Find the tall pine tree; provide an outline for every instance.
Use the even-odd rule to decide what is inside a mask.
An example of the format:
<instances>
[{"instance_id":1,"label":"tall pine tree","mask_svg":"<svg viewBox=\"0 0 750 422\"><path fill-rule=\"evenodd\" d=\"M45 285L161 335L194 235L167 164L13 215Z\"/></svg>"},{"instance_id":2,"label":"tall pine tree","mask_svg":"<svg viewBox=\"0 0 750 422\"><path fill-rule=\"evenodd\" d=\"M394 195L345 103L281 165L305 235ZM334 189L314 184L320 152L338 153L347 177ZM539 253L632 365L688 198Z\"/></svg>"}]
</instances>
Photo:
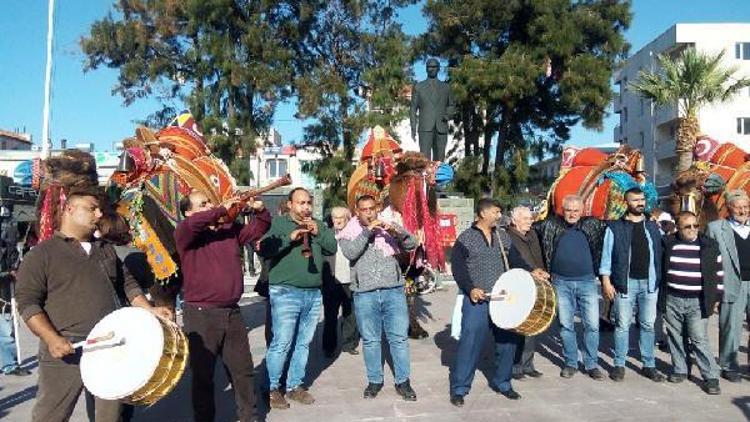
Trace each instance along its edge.
<instances>
[{"instance_id":1,"label":"tall pine tree","mask_svg":"<svg viewBox=\"0 0 750 422\"><path fill-rule=\"evenodd\" d=\"M611 74L618 61L625 57L629 47L622 36L631 19L630 2L618 0L512 0L501 2L489 0L428 0L424 10L429 22L429 29L420 41L422 53L448 59L450 82L458 103L459 136L463 137L467 154L481 156L480 173L495 196L507 195L526 177L525 158L530 141L543 135L548 149L556 149L559 143L568 140L571 126L582 123L584 127L601 129L603 117L613 95L610 85ZM471 159L470 166L477 165L476 159ZM480 146L480 137L486 141Z\"/></svg>"},{"instance_id":2,"label":"tall pine tree","mask_svg":"<svg viewBox=\"0 0 750 422\"><path fill-rule=\"evenodd\" d=\"M230 0L118 0L109 15L93 24L89 36L82 38L81 47L86 56L85 71L107 66L119 70L118 80L112 92L123 97L124 105L129 105L141 97L158 97L165 103L165 109L157 111L147 121L162 121L170 100L177 100L186 104L203 127L213 152L226 162L240 183L248 183L247 163L238 157L254 150L253 140L269 126L278 101L288 97L292 68L293 44L297 40L300 17L305 15L304 3L296 1Z\"/></svg>"}]
</instances>

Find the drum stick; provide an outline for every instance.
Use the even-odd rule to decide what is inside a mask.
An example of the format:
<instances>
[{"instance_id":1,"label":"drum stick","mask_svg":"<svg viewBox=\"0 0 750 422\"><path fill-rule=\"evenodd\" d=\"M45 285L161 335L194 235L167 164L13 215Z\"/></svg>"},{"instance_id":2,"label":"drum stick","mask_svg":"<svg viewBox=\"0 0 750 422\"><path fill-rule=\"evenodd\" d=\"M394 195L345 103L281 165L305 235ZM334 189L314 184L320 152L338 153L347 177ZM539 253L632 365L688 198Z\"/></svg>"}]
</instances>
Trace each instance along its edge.
<instances>
[{"instance_id":1,"label":"drum stick","mask_svg":"<svg viewBox=\"0 0 750 422\"><path fill-rule=\"evenodd\" d=\"M79 342L73 344L73 348L76 349L86 346L94 345L100 342L110 340L114 338L115 332L111 331L101 336Z\"/></svg>"}]
</instances>

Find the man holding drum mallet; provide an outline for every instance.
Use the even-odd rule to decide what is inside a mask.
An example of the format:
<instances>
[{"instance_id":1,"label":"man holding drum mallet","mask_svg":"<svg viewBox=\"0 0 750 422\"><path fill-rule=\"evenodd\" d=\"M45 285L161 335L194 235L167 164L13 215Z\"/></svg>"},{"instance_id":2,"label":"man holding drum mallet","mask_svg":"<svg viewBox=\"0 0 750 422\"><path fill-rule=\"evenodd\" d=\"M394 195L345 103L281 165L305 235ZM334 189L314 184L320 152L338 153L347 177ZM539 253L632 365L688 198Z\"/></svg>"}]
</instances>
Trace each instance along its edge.
<instances>
[{"instance_id":1,"label":"man holding drum mallet","mask_svg":"<svg viewBox=\"0 0 750 422\"><path fill-rule=\"evenodd\" d=\"M68 421L84 388L80 371L80 348L77 354L73 343L84 340L96 323L119 307L121 297L126 298L132 305L148 309L164 318L173 319L173 314L166 308L154 308L145 297L137 282L122 264L111 245L96 239L93 235L102 214L100 208L100 192L96 186L71 189L62 207L60 228L53 237L40 243L26 255L18 272L16 296L20 313L33 333L40 338L38 393L31 420L41 422ZM99 422L120 420L120 402L95 398L94 413L88 417Z\"/></svg>"},{"instance_id":2,"label":"man holding drum mallet","mask_svg":"<svg viewBox=\"0 0 750 422\"><path fill-rule=\"evenodd\" d=\"M500 276L511 268L519 268L532 270L523 259L517 249L509 243L505 248L510 250L507 254L496 229L501 216L501 205L493 199L484 198L478 201L476 209L476 221L472 226L460 234L454 246L451 259L452 273L459 287L465 295L462 307L461 333L455 362L450 372L450 402L459 408L464 405L464 396L469 393L479 359L488 331L492 331L495 347L495 371L490 383L491 388L506 397L513 400L520 399L521 395L514 391L511 384L512 369L518 334L498 328L490 321L489 300L502 300L502 297L492 297L489 293ZM550 276L541 269L534 269L531 274L534 278L545 280Z\"/></svg>"}]
</instances>

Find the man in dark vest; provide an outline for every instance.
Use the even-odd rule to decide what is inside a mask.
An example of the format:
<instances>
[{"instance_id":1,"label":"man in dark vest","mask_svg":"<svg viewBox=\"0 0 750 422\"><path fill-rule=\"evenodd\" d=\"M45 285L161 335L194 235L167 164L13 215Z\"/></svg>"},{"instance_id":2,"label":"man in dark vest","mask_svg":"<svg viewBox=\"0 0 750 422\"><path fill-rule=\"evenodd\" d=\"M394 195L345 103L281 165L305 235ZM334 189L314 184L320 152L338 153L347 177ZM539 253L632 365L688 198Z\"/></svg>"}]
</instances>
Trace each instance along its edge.
<instances>
[{"instance_id":1,"label":"man in dark vest","mask_svg":"<svg viewBox=\"0 0 750 422\"><path fill-rule=\"evenodd\" d=\"M645 195L640 188L636 187L627 191L624 196L627 206L626 214L619 220L609 221L605 233L600 270L603 296L610 300L614 300L615 318L615 347L614 368L610 374L611 379L618 382L624 380L624 369L629 347L629 333L634 307L638 307L638 316L640 340L640 349L643 366L642 374L656 383L664 380L664 376L656 370L654 353L655 343L654 324L656 317L659 284L661 277L662 253L662 239L659 227L645 212Z\"/></svg>"},{"instance_id":2,"label":"man in dark vest","mask_svg":"<svg viewBox=\"0 0 750 422\"><path fill-rule=\"evenodd\" d=\"M511 212L511 226L507 231L513 245L519 252L524 261L532 268L539 268L546 271L540 242L536 231L531 230L532 220L531 210L524 206L517 206ZM519 341L514 359L513 372L513 378L520 380L527 376L534 378L542 377L542 373L536 370L533 362L536 343L536 336L518 336Z\"/></svg>"},{"instance_id":3,"label":"man in dark vest","mask_svg":"<svg viewBox=\"0 0 750 422\"><path fill-rule=\"evenodd\" d=\"M723 259L724 279L724 291L719 314L719 364L721 368L721 376L731 382L740 382L741 378L739 373L738 356L739 345L742 335L743 321L750 298L750 201L747 194L742 190L727 191L725 198L730 217L712 222L708 225L707 235L717 241Z\"/></svg>"},{"instance_id":4,"label":"man in dark vest","mask_svg":"<svg viewBox=\"0 0 750 422\"><path fill-rule=\"evenodd\" d=\"M454 99L448 84L437 79L437 75L440 69L440 65L437 59L432 58L427 60L426 65L428 79L418 83L414 86L412 93L410 115L411 134L413 139L417 140L417 130L419 134L418 140L421 153L429 159L442 162L445 158L445 151L447 142L448 122L455 112Z\"/></svg>"}]
</instances>

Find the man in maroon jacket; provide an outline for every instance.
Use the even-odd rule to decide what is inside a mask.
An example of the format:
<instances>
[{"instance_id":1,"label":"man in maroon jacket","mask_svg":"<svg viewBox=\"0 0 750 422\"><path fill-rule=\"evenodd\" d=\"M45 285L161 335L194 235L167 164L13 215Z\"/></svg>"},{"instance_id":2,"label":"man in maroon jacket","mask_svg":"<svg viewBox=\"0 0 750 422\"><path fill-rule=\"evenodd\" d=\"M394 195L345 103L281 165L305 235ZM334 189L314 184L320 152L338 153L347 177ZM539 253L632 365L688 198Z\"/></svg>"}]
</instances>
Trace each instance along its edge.
<instances>
[{"instance_id":1,"label":"man in maroon jacket","mask_svg":"<svg viewBox=\"0 0 750 422\"><path fill-rule=\"evenodd\" d=\"M212 203L204 192L194 191L180 202L180 209L185 218L175 229L175 239L182 267L184 306L183 323L189 341L190 361L193 376L192 395L195 421L213 421L215 413L213 378L216 358L220 354L235 393L238 417L243 422L256 420L252 357L250 353L246 328L240 312L238 302L243 292L243 274L240 249L241 245L257 242L271 225L271 217L261 202L255 201L252 206L254 221L244 226L235 222L221 222L227 215L227 211L238 199L233 198L218 206Z\"/></svg>"}]
</instances>

